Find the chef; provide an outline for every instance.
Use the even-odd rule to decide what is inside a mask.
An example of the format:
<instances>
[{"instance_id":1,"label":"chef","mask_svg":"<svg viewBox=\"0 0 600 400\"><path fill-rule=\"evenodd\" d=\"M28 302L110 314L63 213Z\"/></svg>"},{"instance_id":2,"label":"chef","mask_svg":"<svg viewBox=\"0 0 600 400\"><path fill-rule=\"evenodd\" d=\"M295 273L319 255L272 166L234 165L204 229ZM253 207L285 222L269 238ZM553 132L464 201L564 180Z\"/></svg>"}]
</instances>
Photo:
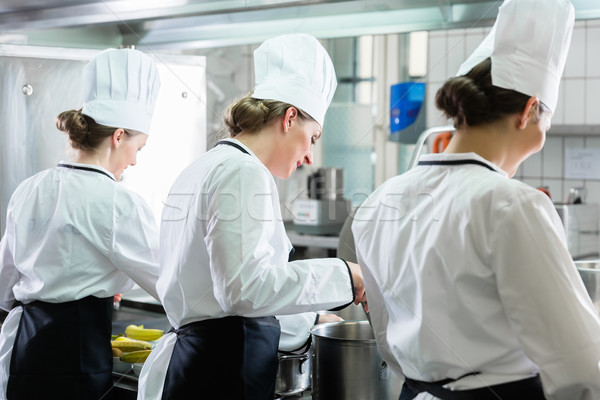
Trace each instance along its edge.
<instances>
[{"instance_id":1,"label":"chef","mask_svg":"<svg viewBox=\"0 0 600 400\"><path fill-rule=\"evenodd\" d=\"M138 399L188 399L189 393L210 392L213 399L273 399L278 362L277 351L280 334L279 323L274 316L338 308L365 300L359 265L334 258L288 261L292 246L286 235L273 176L286 179L299 165L312 163L312 148L321 137L324 117L337 85L332 63L326 51L314 37L303 34L290 34L267 40L254 52L255 87L252 93L233 103L226 112L225 123L231 136L221 141L182 172L173 185L163 210L161 226L161 269L157 289L174 331L164 336L145 363L140 376Z\"/></svg>"},{"instance_id":2,"label":"chef","mask_svg":"<svg viewBox=\"0 0 600 400\"><path fill-rule=\"evenodd\" d=\"M137 284L158 299L155 287L159 258L158 243L159 233L149 206L137 195L117 183L125 168L136 163L137 152L145 145L160 84L157 67L149 57L136 50L112 50L102 52L85 66L82 78L84 97L83 109L62 112L57 118L57 127L67 134L74 154L74 162L63 162L22 182L15 191L8 206L6 229L0 245L0 307L10 312L3 325L0 335L0 399L106 399L112 386L112 355L110 345L113 297Z\"/></svg>"},{"instance_id":3,"label":"chef","mask_svg":"<svg viewBox=\"0 0 600 400\"><path fill-rule=\"evenodd\" d=\"M600 320L568 251L561 222L549 197L512 177L522 161L542 148L557 101L560 81L569 46L574 19L574 9L568 0L506 0L501 6L491 34L460 68L459 75L446 81L436 94L436 105L453 121L457 130L444 153L421 156L417 167L382 184L357 211L352 227L358 259L362 269L377 343L383 356L392 368L407 377L399 399L518 399L579 400L600 398Z\"/></svg>"}]
</instances>

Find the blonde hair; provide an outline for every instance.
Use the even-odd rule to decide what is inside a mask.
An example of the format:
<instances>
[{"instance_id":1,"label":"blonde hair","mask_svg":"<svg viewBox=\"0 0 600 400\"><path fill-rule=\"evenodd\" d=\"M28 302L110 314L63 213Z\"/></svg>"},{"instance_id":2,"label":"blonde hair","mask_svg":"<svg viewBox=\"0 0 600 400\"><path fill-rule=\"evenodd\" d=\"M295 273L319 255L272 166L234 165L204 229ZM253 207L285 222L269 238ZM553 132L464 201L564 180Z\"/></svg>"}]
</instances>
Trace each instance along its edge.
<instances>
[{"instance_id":1,"label":"blonde hair","mask_svg":"<svg viewBox=\"0 0 600 400\"><path fill-rule=\"evenodd\" d=\"M225 126L229 132L230 137L236 137L241 131L252 132L256 132L269 123L279 117L285 114L286 110L291 107L296 108L301 119L306 120L313 120L308 114L296 107L290 104L276 100L258 99L251 97L252 92L231 104L226 111L224 117L224 122Z\"/></svg>"}]
</instances>

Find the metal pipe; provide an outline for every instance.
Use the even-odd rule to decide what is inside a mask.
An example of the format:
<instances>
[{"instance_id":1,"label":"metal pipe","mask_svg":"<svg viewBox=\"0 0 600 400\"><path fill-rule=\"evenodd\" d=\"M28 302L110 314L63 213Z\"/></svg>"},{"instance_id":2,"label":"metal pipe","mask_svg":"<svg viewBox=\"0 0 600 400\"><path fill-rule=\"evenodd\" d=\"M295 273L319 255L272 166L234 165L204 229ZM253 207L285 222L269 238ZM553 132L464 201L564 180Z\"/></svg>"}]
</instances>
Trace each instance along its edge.
<instances>
[{"instance_id":1,"label":"metal pipe","mask_svg":"<svg viewBox=\"0 0 600 400\"><path fill-rule=\"evenodd\" d=\"M456 129L452 126L442 126L440 127L436 127L430 128L422 132L419 136L408 167L409 170L413 168L417 165L419 156L422 149L427 138L435 133L452 132Z\"/></svg>"}]
</instances>

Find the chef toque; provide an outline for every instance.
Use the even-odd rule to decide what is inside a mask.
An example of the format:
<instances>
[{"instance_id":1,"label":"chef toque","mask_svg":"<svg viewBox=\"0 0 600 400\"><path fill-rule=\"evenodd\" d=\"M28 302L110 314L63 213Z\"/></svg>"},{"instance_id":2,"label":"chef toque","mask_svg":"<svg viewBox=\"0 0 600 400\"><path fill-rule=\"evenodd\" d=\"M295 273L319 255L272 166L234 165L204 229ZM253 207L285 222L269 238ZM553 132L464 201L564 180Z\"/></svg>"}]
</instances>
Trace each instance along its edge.
<instances>
[{"instance_id":1,"label":"chef toque","mask_svg":"<svg viewBox=\"0 0 600 400\"><path fill-rule=\"evenodd\" d=\"M492 84L502 88L514 90L533 97L537 97L554 113L558 98L559 86L569 48L574 21L574 8L568 0L505 0L500 7L496 21L490 33L468 59L460 67L457 75L465 75L475 66L485 59L491 56L492 66Z\"/></svg>"},{"instance_id":2,"label":"chef toque","mask_svg":"<svg viewBox=\"0 0 600 400\"><path fill-rule=\"evenodd\" d=\"M336 76L332 62L327 52L315 37L305 34L288 34L266 40L254 51L255 87L252 97L258 99L267 99L281 101L295 106L309 114L322 128L325 114L334 94L337 84Z\"/></svg>"},{"instance_id":3,"label":"chef toque","mask_svg":"<svg viewBox=\"0 0 600 400\"><path fill-rule=\"evenodd\" d=\"M149 134L152 116L160 85L159 73L156 65L150 57L137 50L129 49L110 49L102 52L87 64L83 70L84 103L82 113L94 119L96 123L107 126L133 130Z\"/></svg>"}]
</instances>

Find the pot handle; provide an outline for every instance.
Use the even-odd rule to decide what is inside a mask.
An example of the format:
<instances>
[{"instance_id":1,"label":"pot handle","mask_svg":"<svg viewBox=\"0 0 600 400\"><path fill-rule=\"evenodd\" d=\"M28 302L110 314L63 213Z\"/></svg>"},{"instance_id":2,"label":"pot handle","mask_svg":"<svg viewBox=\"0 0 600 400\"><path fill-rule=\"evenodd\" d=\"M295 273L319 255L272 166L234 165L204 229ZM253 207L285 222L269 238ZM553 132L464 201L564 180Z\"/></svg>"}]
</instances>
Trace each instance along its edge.
<instances>
[{"instance_id":1,"label":"pot handle","mask_svg":"<svg viewBox=\"0 0 600 400\"><path fill-rule=\"evenodd\" d=\"M306 370L305 365L305 361L306 363L309 359L308 357L306 358L302 358L299 363L298 367L299 371L300 374L304 374Z\"/></svg>"}]
</instances>

